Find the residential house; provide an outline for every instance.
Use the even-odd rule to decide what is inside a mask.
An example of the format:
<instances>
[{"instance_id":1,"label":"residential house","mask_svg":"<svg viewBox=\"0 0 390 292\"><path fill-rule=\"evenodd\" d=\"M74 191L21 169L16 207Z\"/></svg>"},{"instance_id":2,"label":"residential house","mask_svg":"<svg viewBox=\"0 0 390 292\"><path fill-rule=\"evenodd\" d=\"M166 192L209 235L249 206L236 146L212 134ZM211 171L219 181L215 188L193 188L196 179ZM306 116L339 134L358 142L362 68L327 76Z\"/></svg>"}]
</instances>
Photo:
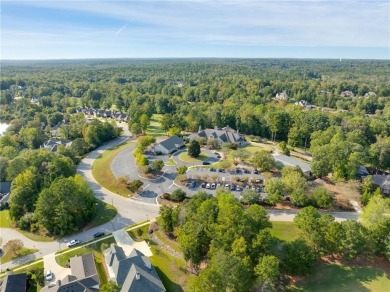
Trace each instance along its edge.
<instances>
[{"instance_id":1,"label":"residential house","mask_svg":"<svg viewBox=\"0 0 390 292\"><path fill-rule=\"evenodd\" d=\"M288 100L290 98L288 94L287 95L286 91L284 91L280 93L277 93L275 99L280 100Z\"/></svg>"},{"instance_id":2,"label":"residential house","mask_svg":"<svg viewBox=\"0 0 390 292\"><path fill-rule=\"evenodd\" d=\"M63 145L66 147L70 147L72 143L72 141L63 140L59 140L49 139L48 141L44 142L44 144L39 148L44 148L50 151L55 152L57 151L58 147L58 146Z\"/></svg>"},{"instance_id":3,"label":"residential house","mask_svg":"<svg viewBox=\"0 0 390 292\"><path fill-rule=\"evenodd\" d=\"M274 159L279 162L281 163L285 166L296 166L300 167L302 171L305 175L310 176L311 174L311 168L309 164L297 159L285 155L277 154L278 155L274 155Z\"/></svg>"},{"instance_id":4,"label":"residential house","mask_svg":"<svg viewBox=\"0 0 390 292\"><path fill-rule=\"evenodd\" d=\"M390 175L372 175L372 183L380 188L382 194L390 196Z\"/></svg>"},{"instance_id":5,"label":"residential house","mask_svg":"<svg viewBox=\"0 0 390 292\"><path fill-rule=\"evenodd\" d=\"M41 289L41 292L66 292L64 291L73 292L88 292L99 291L99 287L100 283L98 274L96 268L93 254L87 254L85 255L77 256L70 258L70 264L71 274L60 280L48 285Z\"/></svg>"},{"instance_id":6,"label":"residential house","mask_svg":"<svg viewBox=\"0 0 390 292\"><path fill-rule=\"evenodd\" d=\"M340 93L340 96L343 97L353 97L355 96L353 92L351 91L347 91L349 90L345 91L344 91Z\"/></svg>"},{"instance_id":7,"label":"residential house","mask_svg":"<svg viewBox=\"0 0 390 292\"><path fill-rule=\"evenodd\" d=\"M11 182L3 181L5 182L0 182L0 202L3 203L7 202L9 198L11 190Z\"/></svg>"},{"instance_id":8,"label":"residential house","mask_svg":"<svg viewBox=\"0 0 390 292\"><path fill-rule=\"evenodd\" d=\"M153 151L156 155L158 153L165 154L169 154L179 149L184 146L184 141L180 138L178 136L174 135L163 141L157 144L153 147Z\"/></svg>"},{"instance_id":9,"label":"residential house","mask_svg":"<svg viewBox=\"0 0 390 292\"><path fill-rule=\"evenodd\" d=\"M376 96L376 93L371 91L366 93L365 92L364 97Z\"/></svg>"},{"instance_id":10,"label":"residential house","mask_svg":"<svg viewBox=\"0 0 390 292\"><path fill-rule=\"evenodd\" d=\"M190 135L188 138L191 141L196 139L197 138L204 138L207 140L206 141L211 138L216 139L219 146L220 148L222 144L223 143L228 142L236 144L240 146L247 144L247 141L235 130L228 126L222 128L207 129L203 130L199 129L198 133Z\"/></svg>"},{"instance_id":11,"label":"residential house","mask_svg":"<svg viewBox=\"0 0 390 292\"><path fill-rule=\"evenodd\" d=\"M121 292L161 292L166 291L156 271L147 257L136 249L132 250L127 258L122 247L112 244L108 249L104 251L105 263L107 267L110 279L121 286Z\"/></svg>"},{"instance_id":12,"label":"residential house","mask_svg":"<svg viewBox=\"0 0 390 292\"><path fill-rule=\"evenodd\" d=\"M13 274L13 272L8 270L7 274L4 279L0 280L0 292L26 292L28 287L27 282L28 284L27 276L26 278L26 273L17 274Z\"/></svg>"},{"instance_id":13,"label":"residential house","mask_svg":"<svg viewBox=\"0 0 390 292\"><path fill-rule=\"evenodd\" d=\"M301 100L294 103L294 105L296 105L307 108L308 109L315 108L315 106L309 103L309 102L305 100Z\"/></svg>"}]
</instances>

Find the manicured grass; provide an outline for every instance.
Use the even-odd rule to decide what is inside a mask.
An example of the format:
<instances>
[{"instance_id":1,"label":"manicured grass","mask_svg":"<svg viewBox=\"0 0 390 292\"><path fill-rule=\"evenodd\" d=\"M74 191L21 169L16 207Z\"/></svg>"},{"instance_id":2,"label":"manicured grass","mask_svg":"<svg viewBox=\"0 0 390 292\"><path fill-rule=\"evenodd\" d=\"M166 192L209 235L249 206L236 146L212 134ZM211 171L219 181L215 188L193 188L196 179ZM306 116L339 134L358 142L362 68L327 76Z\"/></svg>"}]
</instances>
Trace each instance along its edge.
<instances>
[{"instance_id":1,"label":"manicured grass","mask_svg":"<svg viewBox=\"0 0 390 292\"><path fill-rule=\"evenodd\" d=\"M174 159L171 158L168 160L169 161L164 164L167 166L172 166L176 165L176 163Z\"/></svg>"},{"instance_id":2,"label":"manicured grass","mask_svg":"<svg viewBox=\"0 0 390 292\"><path fill-rule=\"evenodd\" d=\"M282 222L275 221L273 222L272 223L272 229L270 230L272 235L281 240L287 242L292 241L298 238L299 230L295 225L293 222Z\"/></svg>"},{"instance_id":3,"label":"manicured grass","mask_svg":"<svg viewBox=\"0 0 390 292\"><path fill-rule=\"evenodd\" d=\"M207 153L203 152L201 152L199 156L196 158L190 157L187 152L184 152L179 155L179 159L180 159L185 162L194 163L200 163L205 160L209 157Z\"/></svg>"},{"instance_id":4,"label":"manicured grass","mask_svg":"<svg viewBox=\"0 0 390 292\"><path fill-rule=\"evenodd\" d=\"M162 115L160 114L154 114L151 118L149 127L148 127L146 131L146 135L153 136L166 136L166 132L162 129L160 121L161 121Z\"/></svg>"},{"instance_id":5,"label":"manicured grass","mask_svg":"<svg viewBox=\"0 0 390 292\"><path fill-rule=\"evenodd\" d=\"M17 231L21 233L28 238L34 241L47 242L55 241L54 240L54 238L43 235L33 233L25 231L18 229L16 229Z\"/></svg>"},{"instance_id":6,"label":"manicured grass","mask_svg":"<svg viewBox=\"0 0 390 292\"><path fill-rule=\"evenodd\" d=\"M0 227L5 228L12 228L11 224L12 222L9 215L9 210L3 210L1 211L0 212Z\"/></svg>"},{"instance_id":7,"label":"manicured grass","mask_svg":"<svg viewBox=\"0 0 390 292\"><path fill-rule=\"evenodd\" d=\"M334 264L327 264L322 264L317 268L313 274L299 281L293 286L288 287L288 291L311 291L322 292L335 291L339 292L360 291L366 291L385 292L389 291L390 283L390 275L385 272L381 269L373 267L351 266L345 266Z\"/></svg>"},{"instance_id":8,"label":"manicured grass","mask_svg":"<svg viewBox=\"0 0 390 292\"><path fill-rule=\"evenodd\" d=\"M110 149L106 151L96 159L92 166L92 173L97 182L102 186L107 189L115 193L128 198L129 193L130 193L126 186L126 184L117 180L113 174L110 167L112 161L117 154L121 151L133 144L132 142L127 142L129 143L124 143Z\"/></svg>"},{"instance_id":9,"label":"manicured grass","mask_svg":"<svg viewBox=\"0 0 390 292\"><path fill-rule=\"evenodd\" d=\"M4 254L0 259L0 263L5 263L13 260L27 255L32 254L38 251L37 249L30 249L22 247L16 251L16 255L13 251L10 251Z\"/></svg>"},{"instance_id":10,"label":"manicured grass","mask_svg":"<svg viewBox=\"0 0 390 292\"><path fill-rule=\"evenodd\" d=\"M86 226L82 230L87 230L97 226L99 226L110 221L117 215L117 212L116 208L109 204L102 202L104 201L97 200L96 210L96 214L92 221Z\"/></svg>"}]
</instances>

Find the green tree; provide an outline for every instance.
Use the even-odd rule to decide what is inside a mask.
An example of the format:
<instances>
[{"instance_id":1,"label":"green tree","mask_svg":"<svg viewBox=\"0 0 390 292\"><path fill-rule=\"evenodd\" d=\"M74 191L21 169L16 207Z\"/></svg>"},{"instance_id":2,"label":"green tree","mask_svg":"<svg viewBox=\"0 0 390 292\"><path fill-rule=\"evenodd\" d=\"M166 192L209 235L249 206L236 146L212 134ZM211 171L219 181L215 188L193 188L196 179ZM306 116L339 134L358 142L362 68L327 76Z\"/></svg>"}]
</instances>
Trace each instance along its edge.
<instances>
[{"instance_id":1,"label":"green tree","mask_svg":"<svg viewBox=\"0 0 390 292\"><path fill-rule=\"evenodd\" d=\"M279 202L283 199L284 190L284 186L282 181L280 179L274 178L270 178L272 179L267 180L265 184L265 192L268 194L267 197L268 202L273 205L278 203Z\"/></svg>"},{"instance_id":2,"label":"green tree","mask_svg":"<svg viewBox=\"0 0 390 292\"><path fill-rule=\"evenodd\" d=\"M255 152L252 159L253 163L254 166L258 168L260 172L270 171L274 168L275 164L275 160L274 159L270 153L264 150L260 150Z\"/></svg>"},{"instance_id":3,"label":"green tree","mask_svg":"<svg viewBox=\"0 0 390 292\"><path fill-rule=\"evenodd\" d=\"M35 168L28 168L17 176L12 183L11 191L11 195L9 203L10 207L10 216L17 221L27 212L33 212L35 208L35 204L38 198L39 186L40 179L38 174Z\"/></svg>"},{"instance_id":4,"label":"green tree","mask_svg":"<svg viewBox=\"0 0 390 292\"><path fill-rule=\"evenodd\" d=\"M121 288L122 287L113 281L109 281L108 283L104 284L100 287L100 291L103 292L120 292Z\"/></svg>"},{"instance_id":5,"label":"green tree","mask_svg":"<svg viewBox=\"0 0 390 292\"><path fill-rule=\"evenodd\" d=\"M6 172L8 165L9 161L5 157L1 157L0 155L0 181L5 181L7 176L7 172Z\"/></svg>"},{"instance_id":6,"label":"green tree","mask_svg":"<svg viewBox=\"0 0 390 292\"><path fill-rule=\"evenodd\" d=\"M317 256L306 243L302 240L295 240L291 242L284 244L283 249L283 253L282 260L285 271L289 274L294 275L305 275L309 274L313 272L315 261L316 263Z\"/></svg>"},{"instance_id":7,"label":"green tree","mask_svg":"<svg viewBox=\"0 0 390 292\"><path fill-rule=\"evenodd\" d=\"M333 194L329 190L322 186L317 186L319 187L314 188L310 195L310 198L314 206L321 208L331 208L333 204Z\"/></svg>"},{"instance_id":8,"label":"green tree","mask_svg":"<svg viewBox=\"0 0 390 292\"><path fill-rule=\"evenodd\" d=\"M372 249L367 246L368 240L367 235L368 237L367 230L363 226L363 225L358 222L354 220L347 220L342 222L341 223L342 234L341 241L341 252L344 258L349 259L355 258L360 255L365 254L372 252Z\"/></svg>"},{"instance_id":9,"label":"green tree","mask_svg":"<svg viewBox=\"0 0 390 292\"><path fill-rule=\"evenodd\" d=\"M186 197L187 194L181 189L178 189L174 190L170 196L170 199L173 201L179 202L183 201Z\"/></svg>"},{"instance_id":10,"label":"green tree","mask_svg":"<svg viewBox=\"0 0 390 292\"><path fill-rule=\"evenodd\" d=\"M96 200L93 195L93 193L89 186L80 175L76 175L75 177L61 178L54 181L49 188L42 189L36 204L36 213L39 223L48 230L51 234L58 235L63 235L75 232L87 223L95 215L96 209L95 204Z\"/></svg>"},{"instance_id":11,"label":"green tree","mask_svg":"<svg viewBox=\"0 0 390 292\"><path fill-rule=\"evenodd\" d=\"M192 140L188 148L188 155L195 158L199 156L201 152L200 147L200 145L198 141L194 140Z\"/></svg>"},{"instance_id":12,"label":"green tree","mask_svg":"<svg viewBox=\"0 0 390 292\"><path fill-rule=\"evenodd\" d=\"M259 202L259 195L255 190L247 189L248 190L244 190L242 194L241 202L246 205L254 204Z\"/></svg>"},{"instance_id":13,"label":"green tree","mask_svg":"<svg viewBox=\"0 0 390 292\"><path fill-rule=\"evenodd\" d=\"M127 187L131 192L136 193L139 189L144 183L142 181L138 180L134 180L132 181L131 181Z\"/></svg>"},{"instance_id":14,"label":"green tree","mask_svg":"<svg viewBox=\"0 0 390 292\"><path fill-rule=\"evenodd\" d=\"M237 149L237 150L233 152L233 156L236 160L237 158L244 162L247 158L248 159L251 155L247 150L243 148L241 148Z\"/></svg>"},{"instance_id":15,"label":"green tree","mask_svg":"<svg viewBox=\"0 0 390 292\"><path fill-rule=\"evenodd\" d=\"M142 129L142 130L144 134L150 124L150 120L148 116L146 114L142 114L140 118L140 125Z\"/></svg>"},{"instance_id":16,"label":"green tree","mask_svg":"<svg viewBox=\"0 0 390 292\"><path fill-rule=\"evenodd\" d=\"M160 159L156 160L155 159L152 163L152 166L157 170L161 170L164 166L164 161Z\"/></svg>"},{"instance_id":17,"label":"green tree","mask_svg":"<svg viewBox=\"0 0 390 292\"><path fill-rule=\"evenodd\" d=\"M129 129L132 134L134 135L138 135L142 134L142 128L140 124L138 123L133 123L130 129Z\"/></svg>"},{"instance_id":18,"label":"green tree","mask_svg":"<svg viewBox=\"0 0 390 292\"><path fill-rule=\"evenodd\" d=\"M72 143L70 147L74 151L77 156L81 156L85 154L89 151L89 147L88 143L86 143L84 139L80 138L76 138L76 139L72 141Z\"/></svg>"},{"instance_id":19,"label":"green tree","mask_svg":"<svg viewBox=\"0 0 390 292\"><path fill-rule=\"evenodd\" d=\"M184 165L177 167L176 170L178 175L181 175L186 173L188 169L188 167Z\"/></svg>"},{"instance_id":20,"label":"green tree","mask_svg":"<svg viewBox=\"0 0 390 292\"><path fill-rule=\"evenodd\" d=\"M22 144L31 149L36 149L40 147L44 142L46 140L46 136L43 130L39 128L22 128L19 133L18 139Z\"/></svg>"},{"instance_id":21,"label":"green tree","mask_svg":"<svg viewBox=\"0 0 390 292\"><path fill-rule=\"evenodd\" d=\"M174 221L175 221L173 216L174 212L173 213L174 207L164 205L160 207L159 216L160 214L159 220L159 224L164 232L168 234L172 233L174 230Z\"/></svg>"},{"instance_id":22,"label":"green tree","mask_svg":"<svg viewBox=\"0 0 390 292\"><path fill-rule=\"evenodd\" d=\"M169 128L167 132L168 136L172 136L176 135L177 136L181 135L181 130L180 128L175 126L176 127L173 127Z\"/></svg>"},{"instance_id":23,"label":"green tree","mask_svg":"<svg viewBox=\"0 0 390 292\"><path fill-rule=\"evenodd\" d=\"M267 255L259 258L259 263L255 266L254 271L258 282L256 286L260 288L262 292L264 290L268 291L274 289L280 274L279 267L280 262L278 258L272 255Z\"/></svg>"}]
</instances>

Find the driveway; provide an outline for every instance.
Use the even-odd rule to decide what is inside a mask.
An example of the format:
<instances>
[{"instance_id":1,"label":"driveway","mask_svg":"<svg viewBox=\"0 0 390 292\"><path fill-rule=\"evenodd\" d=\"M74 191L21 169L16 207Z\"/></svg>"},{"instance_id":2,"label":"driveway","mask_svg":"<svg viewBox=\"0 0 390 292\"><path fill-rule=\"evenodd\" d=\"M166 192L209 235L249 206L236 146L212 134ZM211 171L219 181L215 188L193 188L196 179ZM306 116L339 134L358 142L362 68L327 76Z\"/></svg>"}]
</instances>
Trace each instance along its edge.
<instances>
[{"instance_id":1,"label":"driveway","mask_svg":"<svg viewBox=\"0 0 390 292\"><path fill-rule=\"evenodd\" d=\"M54 283L58 280L61 280L66 276L71 274L71 269L69 268L65 268L58 265L55 259L55 253L53 253L43 256L44 267L44 271L45 275L48 270L50 270L51 271L53 275L53 279L49 281L45 280L45 285L49 285L50 283Z\"/></svg>"}]
</instances>

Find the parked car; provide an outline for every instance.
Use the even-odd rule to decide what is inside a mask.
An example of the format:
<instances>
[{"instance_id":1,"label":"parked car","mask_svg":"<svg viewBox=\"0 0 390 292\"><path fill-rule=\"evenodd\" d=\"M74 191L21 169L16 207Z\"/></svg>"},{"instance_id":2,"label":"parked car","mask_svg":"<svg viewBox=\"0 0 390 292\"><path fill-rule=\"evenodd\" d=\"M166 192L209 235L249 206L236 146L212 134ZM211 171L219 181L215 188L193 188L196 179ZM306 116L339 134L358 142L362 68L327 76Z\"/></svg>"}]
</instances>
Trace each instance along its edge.
<instances>
[{"instance_id":1,"label":"parked car","mask_svg":"<svg viewBox=\"0 0 390 292\"><path fill-rule=\"evenodd\" d=\"M221 158L221 157L218 153L216 156L217 158Z\"/></svg>"},{"instance_id":2,"label":"parked car","mask_svg":"<svg viewBox=\"0 0 390 292\"><path fill-rule=\"evenodd\" d=\"M201 164L206 165L210 165L210 162L205 161Z\"/></svg>"},{"instance_id":3,"label":"parked car","mask_svg":"<svg viewBox=\"0 0 390 292\"><path fill-rule=\"evenodd\" d=\"M260 179L256 179L255 181L256 183L260 183L261 180Z\"/></svg>"},{"instance_id":4,"label":"parked car","mask_svg":"<svg viewBox=\"0 0 390 292\"><path fill-rule=\"evenodd\" d=\"M217 170L211 167L209 170L212 172L215 172Z\"/></svg>"},{"instance_id":5,"label":"parked car","mask_svg":"<svg viewBox=\"0 0 390 292\"><path fill-rule=\"evenodd\" d=\"M218 172L220 172L224 173L225 171L225 169L224 168L220 168L219 167Z\"/></svg>"},{"instance_id":6,"label":"parked car","mask_svg":"<svg viewBox=\"0 0 390 292\"><path fill-rule=\"evenodd\" d=\"M210 189L211 186L210 183L207 183L206 185L206 189Z\"/></svg>"},{"instance_id":7,"label":"parked car","mask_svg":"<svg viewBox=\"0 0 390 292\"><path fill-rule=\"evenodd\" d=\"M251 172L247 169L244 169L244 173L249 174Z\"/></svg>"},{"instance_id":8,"label":"parked car","mask_svg":"<svg viewBox=\"0 0 390 292\"><path fill-rule=\"evenodd\" d=\"M93 235L94 238L98 238L105 235L105 233L103 232L98 232Z\"/></svg>"},{"instance_id":9,"label":"parked car","mask_svg":"<svg viewBox=\"0 0 390 292\"><path fill-rule=\"evenodd\" d=\"M206 187L206 183L202 183L201 186L203 188L205 188Z\"/></svg>"},{"instance_id":10,"label":"parked car","mask_svg":"<svg viewBox=\"0 0 390 292\"><path fill-rule=\"evenodd\" d=\"M49 269L46 273L45 277L47 281L51 281L53 279L53 275L51 271Z\"/></svg>"},{"instance_id":11,"label":"parked car","mask_svg":"<svg viewBox=\"0 0 390 292\"><path fill-rule=\"evenodd\" d=\"M235 173L240 173L240 169L237 168L235 171Z\"/></svg>"},{"instance_id":12,"label":"parked car","mask_svg":"<svg viewBox=\"0 0 390 292\"><path fill-rule=\"evenodd\" d=\"M196 186L196 184L193 180L190 184L190 188L195 188Z\"/></svg>"},{"instance_id":13,"label":"parked car","mask_svg":"<svg viewBox=\"0 0 390 292\"><path fill-rule=\"evenodd\" d=\"M245 189L249 189L250 187L251 186L247 185L246 184Z\"/></svg>"},{"instance_id":14,"label":"parked car","mask_svg":"<svg viewBox=\"0 0 390 292\"><path fill-rule=\"evenodd\" d=\"M234 191L235 190L235 186L233 184L230 186L230 190Z\"/></svg>"},{"instance_id":15,"label":"parked car","mask_svg":"<svg viewBox=\"0 0 390 292\"><path fill-rule=\"evenodd\" d=\"M215 189L216 188L216 184L214 183L211 184L211 189Z\"/></svg>"},{"instance_id":16,"label":"parked car","mask_svg":"<svg viewBox=\"0 0 390 292\"><path fill-rule=\"evenodd\" d=\"M254 169L253 172L254 174L258 174L259 173L257 169Z\"/></svg>"},{"instance_id":17,"label":"parked car","mask_svg":"<svg viewBox=\"0 0 390 292\"><path fill-rule=\"evenodd\" d=\"M72 247L80 243L81 243L81 241L77 239L73 239L75 240L72 240L69 242L67 244L68 247Z\"/></svg>"},{"instance_id":18,"label":"parked car","mask_svg":"<svg viewBox=\"0 0 390 292\"><path fill-rule=\"evenodd\" d=\"M217 183L216 188L220 188L221 187L221 183Z\"/></svg>"},{"instance_id":19,"label":"parked car","mask_svg":"<svg viewBox=\"0 0 390 292\"><path fill-rule=\"evenodd\" d=\"M229 184L225 184L225 188L229 188Z\"/></svg>"},{"instance_id":20,"label":"parked car","mask_svg":"<svg viewBox=\"0 0 390 292\"><path fill-rule=\"evenodd\" d=\"M242 190L240 186L237 186L236 189L236 191L241 191Z\"/></svg>"}]
</instances>

